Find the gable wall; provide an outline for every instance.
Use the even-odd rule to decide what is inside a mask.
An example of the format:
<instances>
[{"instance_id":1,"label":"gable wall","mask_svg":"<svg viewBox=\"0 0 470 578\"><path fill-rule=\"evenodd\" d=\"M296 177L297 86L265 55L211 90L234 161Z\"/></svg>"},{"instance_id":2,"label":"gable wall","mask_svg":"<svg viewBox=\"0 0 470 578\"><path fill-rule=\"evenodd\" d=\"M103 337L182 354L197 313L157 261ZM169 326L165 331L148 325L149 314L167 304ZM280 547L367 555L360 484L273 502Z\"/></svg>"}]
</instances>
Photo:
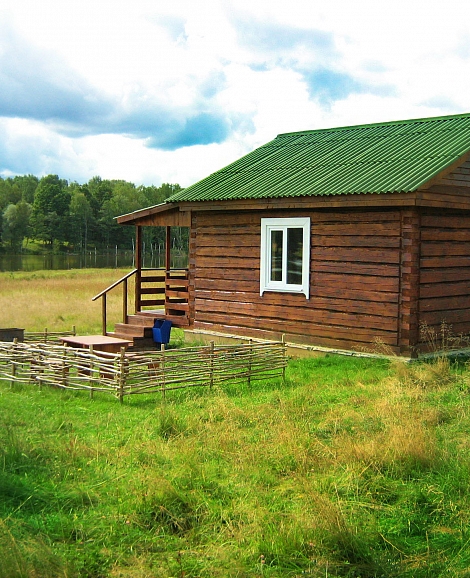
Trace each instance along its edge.
<instances>
[{"instance_id":1,"label":"gable wall","mask_svg":"<svg viewBox=\"0 0 470 578\"><path fill-rule=\"evenodd\" d=\"M449 174L441 178L437 182L438 184L445 185L455 186L470 187L470 159L462 164L457 168Z\"/></svg>"},{"instance_id":2,"label":"gable wall","mask_svg":"<svg viewBox=\"0 0 470 578\"><path fill-rule=\"evenodd\" d=\"M286 212L266 211L231 213L193 212L190 264L194 299L194 328L204 329L248 336L277 339L284 333L288 341L348 349L370 348L373 339L379 339L397 351L400 337L398 326L401 313L400 284L402 215L400 210L342 211L338 210L289 212L289 216L309 216L311 220L311 259L310 300L303 295L269 292L259 295L260 240L261 217L287 217Z\"/></svg>"}]
</instances>

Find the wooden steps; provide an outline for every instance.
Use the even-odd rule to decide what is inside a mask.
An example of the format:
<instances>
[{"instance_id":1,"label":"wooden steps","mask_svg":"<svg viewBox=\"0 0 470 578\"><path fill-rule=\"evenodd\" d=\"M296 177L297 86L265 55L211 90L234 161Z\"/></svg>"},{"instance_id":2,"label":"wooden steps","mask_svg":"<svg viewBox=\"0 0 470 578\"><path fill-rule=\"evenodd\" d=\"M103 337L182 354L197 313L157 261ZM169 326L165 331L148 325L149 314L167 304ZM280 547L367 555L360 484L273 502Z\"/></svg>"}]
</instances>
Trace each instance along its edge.
<instances>
[{"instance_id":1,"label":"wooden steps","mask_svg":"<svg viewBox=\"0 0 470 578\"><path fill-rule=\"evenodd\" d=\"M143 311L127 317L127 323L116 323L114 332L107 332L108 336L126 339L132 342L133 345L128 348L132 350L156 349L156 346L153 340L152 328L154 324L154 319L163 317L172 321L173 327L189 327L189 320L183 309L182 314L165 315L164 309L151 311Z\"/></svg>"}]
</instances>

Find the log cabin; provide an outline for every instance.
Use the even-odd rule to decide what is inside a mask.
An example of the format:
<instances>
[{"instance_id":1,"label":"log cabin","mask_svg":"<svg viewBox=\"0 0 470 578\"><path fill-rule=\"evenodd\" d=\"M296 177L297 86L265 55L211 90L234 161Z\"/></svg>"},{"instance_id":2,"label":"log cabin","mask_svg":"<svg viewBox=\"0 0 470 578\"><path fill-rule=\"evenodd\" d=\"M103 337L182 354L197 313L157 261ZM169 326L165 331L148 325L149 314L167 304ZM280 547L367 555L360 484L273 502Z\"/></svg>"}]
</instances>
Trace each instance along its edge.
<instances>
[{"instance_id":1,"label":"log cabin","mask_svg":"<svg viewBox=\"0 0 470 578\"><path fill-rule=\"evenodd\" d=\"M284 334L287 342L303 346L359 351L369 348L374 340L379 340L398 356L415 356L418 349L420 323L436 329L444 321L452 326L454 333L470 334L470 114L457 115L306 131L282 134L236 161L170 197L165 203L116 218L120 224L136 226L136 314L145 312L145 275L141 265L141 227L167 226L182 226L190 229L188 270L171 273L167 248L165 294L161 300L150 299L147 305L165 304L164 314L178 326L202 332L277 340ZM128 325L143 323L125 314L123 321Z\"/></svg>"}]
</instances>

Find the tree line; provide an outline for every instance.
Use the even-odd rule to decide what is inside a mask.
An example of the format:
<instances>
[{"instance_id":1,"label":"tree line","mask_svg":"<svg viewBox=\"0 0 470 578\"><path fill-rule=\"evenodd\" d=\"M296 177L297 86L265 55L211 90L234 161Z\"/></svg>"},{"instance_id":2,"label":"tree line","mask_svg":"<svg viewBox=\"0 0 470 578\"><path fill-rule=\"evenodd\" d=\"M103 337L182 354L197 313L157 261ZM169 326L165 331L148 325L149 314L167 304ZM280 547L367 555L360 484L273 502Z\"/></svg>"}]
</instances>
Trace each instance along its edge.
<instances>
[{"instance_id":1,"label":"tree line","mask_svg":"<svg viewBox=\"0 0 470 578\"><path fill-rule=\"evenodd\" d=\"M51 174L40 179L33 175L0 178L0 250L11 252L19 252L28 241L32 240L48 249L62 249L78 252L91 249L106 250L117 246L121 249L132 249L135 234L134 227L119 226L114 217L149 206L161 203L172 194L182 189L179 185L165 183L160 186L139 186L123 180L106 180L96 175L85 184L70 182ZM146 228L144 240L160 247L164 242L164 232L162 228ZM185 240L183 232L177 232L174 243L181 243L183 248Z\"/></svg>"}]
</instances>

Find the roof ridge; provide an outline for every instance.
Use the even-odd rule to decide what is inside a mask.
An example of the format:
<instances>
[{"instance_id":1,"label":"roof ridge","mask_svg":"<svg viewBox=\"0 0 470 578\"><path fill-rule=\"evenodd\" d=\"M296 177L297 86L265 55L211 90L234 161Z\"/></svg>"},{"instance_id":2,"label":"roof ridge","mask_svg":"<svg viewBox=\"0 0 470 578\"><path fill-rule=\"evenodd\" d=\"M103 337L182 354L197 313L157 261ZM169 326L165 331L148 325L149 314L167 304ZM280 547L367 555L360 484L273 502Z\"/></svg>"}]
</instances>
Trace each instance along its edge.
<instances>
[{"instance_id":1,"label":"roof ridge","mask_svg":"<svg viewBox=\"0 0 470 578\"><path fill-rule=\"evenodd\" d=\"M463 118L470 118L470 113L461 113L457 114L440 116L409 119L364 124L354 125L350 125L335 127L312 129L300 131L295 131L283 133L279 133L276 138L283 136L298 135L325 132L332 132L350 129L357 129L361 128L396 125L401 125L417 123L426 123L430 122Z\"/></svg>"}]
</instances>

